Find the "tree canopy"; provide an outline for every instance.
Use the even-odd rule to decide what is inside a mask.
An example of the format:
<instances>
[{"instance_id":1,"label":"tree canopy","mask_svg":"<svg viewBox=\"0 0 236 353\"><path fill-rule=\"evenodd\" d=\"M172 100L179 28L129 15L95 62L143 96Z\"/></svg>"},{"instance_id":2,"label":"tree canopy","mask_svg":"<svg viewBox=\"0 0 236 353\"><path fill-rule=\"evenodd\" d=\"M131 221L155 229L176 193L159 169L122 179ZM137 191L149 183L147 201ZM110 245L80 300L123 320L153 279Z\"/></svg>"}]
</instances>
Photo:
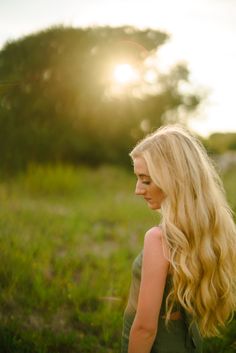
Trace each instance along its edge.
<instances>
[{"instance_id":1,"label":"tree canopy","mask_svg":"<svg viewBox=\"0 0 236 353\"><path fill-rule=\"evenodd\" d=\"M178 120L178 111L191 111L197 107L201 99L198 92L188 93L181 89L181 85L189 81L189 72L186 66L178 64L167 73L162 73L154 62L155 54L168 39L168 34L150 29L140 30L129 26L119 27L104 27L76 28L59 26L47 29L6 44L0 53L0 100L0 122L1 168L22 168L31 162L65 161L95 165L102 163L126 163L128 159L128 152L133 144L145 134L169 120L174 121ZM118 82L114 77L115 66L123 64L127 65L138 74L138 78L127 82Z\"/></svg>"}]
</instances>

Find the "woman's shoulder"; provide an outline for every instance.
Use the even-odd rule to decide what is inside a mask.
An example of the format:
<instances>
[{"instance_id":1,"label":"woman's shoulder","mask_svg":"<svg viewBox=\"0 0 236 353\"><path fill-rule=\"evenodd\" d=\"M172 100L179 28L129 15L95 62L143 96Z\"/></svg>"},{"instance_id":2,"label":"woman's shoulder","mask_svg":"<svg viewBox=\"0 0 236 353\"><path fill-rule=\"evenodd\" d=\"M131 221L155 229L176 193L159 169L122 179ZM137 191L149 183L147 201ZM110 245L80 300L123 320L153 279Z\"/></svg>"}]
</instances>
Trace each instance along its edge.
<instances>
[{"instance_id":1,"label":"woman's shoulder","mask_svg":"<svg viewBox=\"0 0 236 353\"><path fill-rule=\"evenodd\" d=\"M156 239L154 238L159 238L159 239L163 237L163 232L160 226L155 226L153 227L152 227L146 231L145 236L146 237L152 238Z\"/></svg>"},{"instance_id":2,"label":"woman's shoulder","mask_svg":"<svg viewBox=\"0 0 236 353\"><path fill-rule=\"evenodd\" d=\"M162 250L164 256L169 262L169 254L170 256L168 245L162 229L161 226L155 226L151 228L145 233L145 242L149 244L149 248L152 248L152 246L156 247L160 247Z\"/></svg>"}]
</instances>

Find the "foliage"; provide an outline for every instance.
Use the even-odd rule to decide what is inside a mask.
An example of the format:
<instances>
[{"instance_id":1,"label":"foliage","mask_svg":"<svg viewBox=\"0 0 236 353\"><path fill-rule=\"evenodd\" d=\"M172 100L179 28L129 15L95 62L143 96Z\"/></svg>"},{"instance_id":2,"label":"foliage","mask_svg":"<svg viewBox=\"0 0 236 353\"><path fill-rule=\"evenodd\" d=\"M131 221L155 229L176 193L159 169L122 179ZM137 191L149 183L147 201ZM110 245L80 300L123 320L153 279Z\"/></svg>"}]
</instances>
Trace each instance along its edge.
<instances>
[{"instance_id":1,"label":"foliage","mask_svg":"<svg viewBox=\"0 0 236 353\"><path fill-rule=\"evenodd\" d=\"M0 268L0 287L1 291L0 302L0 345L2 353L47 353L55 352L88 353L92 352L105 353L115 353L119 351L123 312L126 304L129 287L132 261L142 247L144 233L151 225L159 223L158 214L146 208L142 200L133 195L135 180L127 171L109 166L104 166L97 169L77 168L69 165L45 166L31 165L28 170L11 179L0 181L0 245L1 249ZM236 321L234 320L226 331L223 339L213 339L206 341L204 353L231 353L235 352ZM235 182L236 170L231 170L224 180L227 192L232 200L235 193Z\"/></svg>"},{"instance_id":2,"label":"foliage","mask_svg":"<svg viewBox=\"0 0 236 353\"><path fill-rule=\"evenodd\" d=\"M132 191L134 180L127 172L109 167L103 167L96 170L77 169L70 166L46 167L43 174L43 167L32 165L27 172L9 181L1 181L0 192L2 202L0 206L0 243L1 249L0 284L1 288L0 307L0 347L8 347L11 353L27 352L26 347L33 353L52 352L117 352L120 342L120 333L122 322L122 315L128 292L131 262L142 243L142 236L146 228L150 226L149 212L143 209L142 203L137 201ZM67 186L73 185L74 191Z\"/></svg>"},{"instance_id":3,"label":"foliage","mask_svg":"<svg viewBox=\"0 0 236 353\"><path fill-rule=\"evenodd\" d=\"M208 139L204 141L205 143L206 148L212 153L220 154L230 150L236 150L236 133L215 133L210 135Z\"/></svg>"},{"instance_id":4,"label":"foliage","mask_svg":"<svg viewBox=\"0 0 236 353\"><path fill-rule=\"evenodd\" d=\"M128 150L141 136L166 121L168 113L178 112L179 109L191 110L196 108L201 98L198 93L183 93L180 88L181 84L188 82L189 71L184 65L178 64L167 73L161 74L155 66L151 68L157 76L155 84L146 81L145 76L149 59L168 38L166 33L151 29L139 30L129 26L116 28L106 27L96 27L83 29L66 27L54 27L6 44L0 53L0 92L1 96L0 107L0 140L1 154L0 165L2 169L22 169L32 162L81 162L93 165L110 162L125 164L128 160ZM141 74L141 82L127 85L122 88L115 85L112 75L115 65L123 62L132 64ZM176 120L179 116L169 113L169 119Z\"/></svg>"}]
</instances>

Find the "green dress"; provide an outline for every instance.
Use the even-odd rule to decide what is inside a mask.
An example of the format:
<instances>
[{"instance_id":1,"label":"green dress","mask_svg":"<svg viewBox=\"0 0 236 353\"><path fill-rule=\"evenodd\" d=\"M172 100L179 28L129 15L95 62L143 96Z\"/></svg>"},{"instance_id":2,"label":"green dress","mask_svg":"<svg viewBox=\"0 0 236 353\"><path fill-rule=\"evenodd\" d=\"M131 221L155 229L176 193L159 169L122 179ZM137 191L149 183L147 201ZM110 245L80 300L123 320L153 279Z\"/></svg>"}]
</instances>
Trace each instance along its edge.
<instances>
[{"instance_id":1,"label":"green dress","mask_svg":"<svg viewBox=\"0 0 236 353\"><path fill-rule=\"evenodd\" d=\"M168 329L165 325L165 320L163 317L165 314L165 302L171 286L171 277L169 274L167 277L158 323L158 331L150 353L202 353L202 338L198 329L197 324L189 325L190 319L181 306L176 304L174 311L181 311L182 315L182 319L176 320L171 320ZM132 271L132 278L128 303L124 313L122 337L121 342L121 353L128 353L129 334L135 316L137 305L141 277L142 255L142 251L133 262Z\"/></svg>"}]
</instances>

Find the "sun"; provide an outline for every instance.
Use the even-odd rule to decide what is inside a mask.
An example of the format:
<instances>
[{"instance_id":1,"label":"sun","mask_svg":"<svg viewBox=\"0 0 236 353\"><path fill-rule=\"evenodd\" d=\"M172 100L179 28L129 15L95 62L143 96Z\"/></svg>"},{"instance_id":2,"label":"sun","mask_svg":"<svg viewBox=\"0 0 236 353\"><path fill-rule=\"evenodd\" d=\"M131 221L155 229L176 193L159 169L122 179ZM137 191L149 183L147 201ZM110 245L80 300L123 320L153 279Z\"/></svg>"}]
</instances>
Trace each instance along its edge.
<instances>
[{"instance_id":1,"label":"sun","mask_svg":"<svg viewBox=\"0 0 236 353\"><path fill-rule=\"evenodd\" d=\"M123 64L119 64L114 68L113 75L114 80L118 83L122 85L124 85L132 83L137 82L139 78L139 74L138 73L130 64L125 63Z\"/></svg>"}]
</instances>

